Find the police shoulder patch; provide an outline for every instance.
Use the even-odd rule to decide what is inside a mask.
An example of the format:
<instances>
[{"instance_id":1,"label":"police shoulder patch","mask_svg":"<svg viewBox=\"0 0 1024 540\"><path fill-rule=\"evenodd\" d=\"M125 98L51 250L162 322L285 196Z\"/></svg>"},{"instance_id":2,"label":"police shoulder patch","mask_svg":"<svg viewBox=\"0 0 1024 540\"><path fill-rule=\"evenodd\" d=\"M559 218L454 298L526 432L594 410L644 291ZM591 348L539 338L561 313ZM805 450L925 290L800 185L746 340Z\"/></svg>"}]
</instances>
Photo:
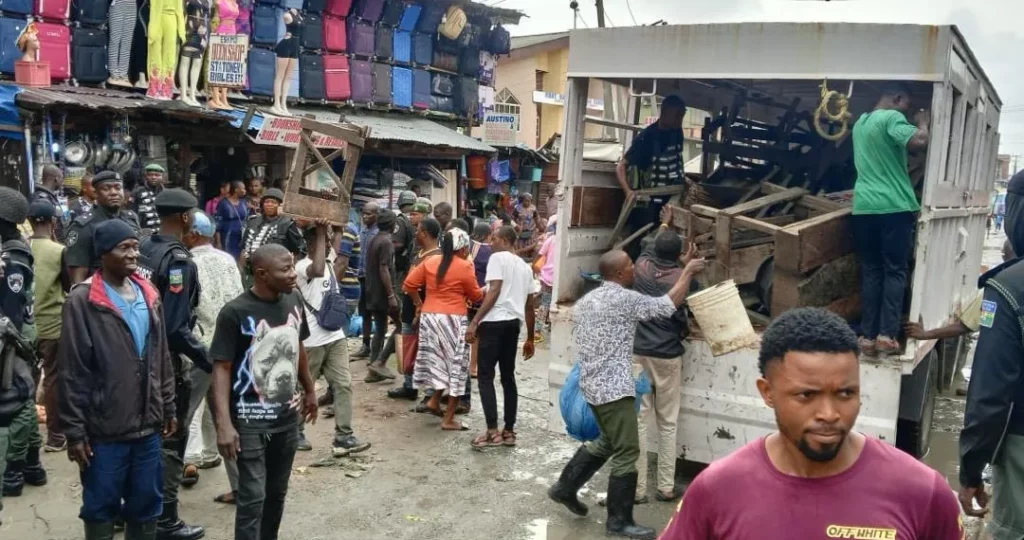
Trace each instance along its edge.
<instances>
[{"instance_id":1,"label":"police shoulder patch","mask_svg":"<svg viewBox=\"0 0 1024 540\"><path fill-rule=\"evenodd\" d=\"M991 328L993 325L998 306L997 302L986 300L982 302L981 309L981 315L979 321L981 327Z\"/></svg>"},{"instance_id":2,"label":"police shoulder patch","mask_svg":"<svg viewBox=\"0 0 1024 540\"><path fill-rule=\"evenodd\" d=\"M7 283L8 287L11 292L16 294L21 292L23 288L24 284L24 276L20 273L12 273L7 275Z\"/></svg>"},{"instance_id":3,"label":"police shoulder patch","mask_svg":"<svg viewBox=\"0 0 1024 540\"><path fill-rule=\"evenodd\" d=\"M183 270L180 268L174 268L169 271L169 281L168 283L170 292L177 294L183 291Z\"/></svg>"},{"instance_id":4,"label":"police shoulder patch","mask_svg":"<svg viewBox=\"0 0 1024 540\"><path fill-rule=\"evenodd\" d=\"M78 230L72 230L68 232L66 239L66 245L70 247L70 246L74 246L77 242L79 238L79 234Z\"/></svg>"}]
</instances>

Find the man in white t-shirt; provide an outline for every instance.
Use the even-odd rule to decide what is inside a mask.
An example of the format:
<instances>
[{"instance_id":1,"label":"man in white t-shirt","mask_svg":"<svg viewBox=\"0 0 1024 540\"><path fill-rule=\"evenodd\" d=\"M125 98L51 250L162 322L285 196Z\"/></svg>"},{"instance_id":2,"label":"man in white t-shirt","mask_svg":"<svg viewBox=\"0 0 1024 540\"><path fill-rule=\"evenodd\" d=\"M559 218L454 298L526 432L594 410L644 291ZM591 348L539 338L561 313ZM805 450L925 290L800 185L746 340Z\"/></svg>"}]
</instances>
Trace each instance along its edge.
<instances>
[{"instance_id":1,"label":"man in white t-shirt","mask_svg":"<svg viewBox=\"0 0 1024 540\"><path fill-rule=\"evenodd\" d=\"M516 441L514 429L516 418L518 398L515 376L515 366L521 322L526 322L527 338L523 348L524 359L532 358L534 351L535 296L540 290L534 279L532 269L512 251L518 236L512 227L505 226L500 228L492 237L491 247L493 251L488 262L486 274L487 290L483 303L467 329L467 341L473 343L479 335L478 386L488 431L473 439L471 444L476 448L495 446L514 446ZM504 401L504 428L500 433L497 428L497 406L494 384L495 366L500 367Z\"/></svg>"},{"instance_id":2,"label":"man in white t-shirt","mask_svg":"<svg viewBox=\"0 0 1024 540\"><path fill-rule=\"evenodd\" d=\"M333 273L333 251L327 239L328 226L326 221L318 220L316 226L305 232L309 255L296 264L297 286L304 299L309 336L303 343L307 351L310 374L315 383L322 373L333 391L334 402L335 435L333 443L333 452L336 457L364 451L370 447L370 443L361 441L355 437L352 427L352 382L349 361L348 347L344 330L328 331L319 326L316 312L322 307L325 295L329 293L340 293L339 284Z\"/></svg>"}]
</instances>

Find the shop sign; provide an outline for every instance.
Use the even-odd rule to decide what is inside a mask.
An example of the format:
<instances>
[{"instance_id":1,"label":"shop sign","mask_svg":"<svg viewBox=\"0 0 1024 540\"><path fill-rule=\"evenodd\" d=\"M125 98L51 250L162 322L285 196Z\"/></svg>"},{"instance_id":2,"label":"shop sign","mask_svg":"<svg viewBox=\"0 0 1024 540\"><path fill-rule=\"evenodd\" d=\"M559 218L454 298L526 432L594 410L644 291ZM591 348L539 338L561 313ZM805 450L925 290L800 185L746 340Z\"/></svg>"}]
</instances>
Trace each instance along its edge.
<instances>
[{"instance_id":1,"label":"shop sign","mask_svg":"<svg viewBox=\"0 0 1024 540\"><path fill-rule=\"evenodd\" d=\"M264 118L262 127L254 139L256 143L271 145L291 147L297 147L301 139L301 119L290 117L280 117L267 115ZM318 133L313 133L313 144L319 148L336 149L345 147L346 141Z\"/></svg>"},{"instance_id":2,"label":"shop sign","mask_svg":"<svg viewBox=\"0 0 1024 540\"><path fill-rule=\"evenodd\" d=\"M517 141L516 135L519 129L519 123L520 119L518 114L487 112L484 116L483 121L484 133L483 142L490 145L507 146L514 146Z\"/></svg>"},{"instance_id":3,"label":"shop sign","mask_svg":"<svg viewBox=\"0 0 1024 540\"><path fill-rule=\"evenodd\" d=\"M565 100L565 96L559 93L540 91L533 91L533 99L534 103L564 106ZM595 111L604 111L604 99L588 98L587 103L587 109Z\"/></svg>"},{"instance_id":4,"label":"shop sign","mask_svg":"<svg viewBox=\"0 0 1024 540\"><path fill-rule=\"evenodd\" d=\"M206 76L207 83L213 86L235 88L244 88L247 71L246 65L249 46L248 36L243 34L212 34L209 39L209 59Z\"/></svg>"}]
</instances>

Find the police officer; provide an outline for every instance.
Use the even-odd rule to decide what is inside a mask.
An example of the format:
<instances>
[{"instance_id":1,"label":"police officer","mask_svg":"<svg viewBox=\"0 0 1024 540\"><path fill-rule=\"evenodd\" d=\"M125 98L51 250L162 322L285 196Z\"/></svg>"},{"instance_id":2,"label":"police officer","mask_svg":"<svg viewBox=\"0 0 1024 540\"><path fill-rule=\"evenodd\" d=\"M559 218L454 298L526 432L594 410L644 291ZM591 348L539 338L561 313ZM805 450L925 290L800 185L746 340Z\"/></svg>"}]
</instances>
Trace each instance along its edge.
<instances>
[{"instance_id":1,"label":"police officer","mask_svg":"<svg viewBox=\"0 0 1024 540\"><path fill-rule=\"evenodd\" d=\"M156 196L164 190L165 169L160 164L152 163L145 167L145 182L133 190L129 199L130 206L139 217L141 228L156 230L160 225L160 218L155 205Z\"/></svg>"},{"instance_id":2,"label":"police officer","mask_svg":"<svg viewBox=\"0 0 1024 540\"><path fill-rule=\"evenodd\" d=\"M987 511L988 497L984 490L982 474L987 463L992 465L994 494L991 520L987 527L992 538L1019 537L1024 529L1024 501L1019 486L1024 485L1024 384L1022 326L1024 319L1024 265L1021 258L1013 258L980 277L979 284L984 289L980 321L980 336L976 346L960 441L960 501L966 514L979 517ZM1024 253L1024 171L1017 173L1009 182L1006 198L1005 228L1015 253Z\"/></svg>"},{"instance_id":3,"label":"police officer","mask_svg":"<svg viewBox=\"0 0 1024 540\"><path fill-rule=\"evenodd\" d=\"M44 485L48 480L39 460L39 452L42 445L35 405L35 387L32 376L35 360L29 351L14 360L13 377L8 385L0 377L0 451L0 468L4 467L5 455L7 463L3 475L3 496L21 496L25 482L35 486ZM17 228L26 220L29 202L21 193L10 188L0 186L0 238L3 247L0 253L4 275L0 282L0 316L5 332L0 337L4 342L4 349L9 346L19 349L14 342L29 350L34 346L22 336L27 326L33 324L32 316L33 258L31 249ZM0 369L4 360L0 356Z\"/></svg>"},{"instance_id":4,"label":"police officer","mask_svg":"<svg viewBox=\"0 0 1024 540\"><path fill-rule=\"evenodd\" d=\"M152 282L162 296L168 345L176 374L176 410L178 414L178 431L164 441L163 451L164 469L164 487L163 513L157 524L157 537L161 540L193 540L204 537L204 528L185 524L178 516L178 494L183 467L183 458L193 411L189 411L191 383L189 376L192 364L208 373L213 372L205 348L192 333L195 319L193 313L199 299L198 271L187 248L181 242L183 235L191 229L198 202L195 197L181 189L165 189L155 196L153 206L159 217L159 230L143 241L140 247L139 271Z\"/></svg>"},{"instance_id":5,"label":"police officer","mask_svg":"<svg viewBox=\"0 0 1024 540\"><path fill-rule=\"evenodd\" d=\"M100 267L100 262L93 249L93 232L96 226L106 220L114 218L123 220L131 226L137 233L140 229L137 216L132 212L121 208L124 199L123 184L119 174L111 171L104 171L94 175L93 182L96 198L96 204L92 211L74 219L68 229L66 240L66 261L74 284L80 283Z\"/></svg>"},{"instance_id":6,"label":"police officer","mask_svg":"<svg viewBox=\"0 0 1024 540\"><path fill-rule=\"evenodd\" d=\"M42 168L40 181L35 184L30 202L43 201L47 202L53 206L56 212L58 219L55 230L56 237L57 241L63 241L66 226L64 208L61 201L61 197L64 187L64 178L63 171L57 166L51 164L46 165Z\"/></svg>"},{"instance_id":7,"label":"police officer","mask_svg":"<svg viewBox=\"0 0 1024 540\"><path fill-rule=\"evenodd\" d=\"M266 190L260 201L261 213L249 217L243 234L241 260L247 285L251 278L251 272L248 263L252 253L261 246L268 244L280 244L292 252L296 260L300 260L305 257L307 248L302 232L292 218L280 213L280 206L283 202L284 194L280 189L273 188Z\"/></svg>"}]
</instances>

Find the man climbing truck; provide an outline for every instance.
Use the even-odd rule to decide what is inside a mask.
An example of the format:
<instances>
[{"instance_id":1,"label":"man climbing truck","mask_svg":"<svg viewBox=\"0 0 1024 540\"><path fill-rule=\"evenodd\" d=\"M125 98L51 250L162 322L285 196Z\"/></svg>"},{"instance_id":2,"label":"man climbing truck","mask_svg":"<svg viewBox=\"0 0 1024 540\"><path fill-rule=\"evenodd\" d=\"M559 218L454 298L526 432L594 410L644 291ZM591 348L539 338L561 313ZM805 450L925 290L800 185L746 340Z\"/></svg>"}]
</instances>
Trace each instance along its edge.
<instances>
[{"instance_id":1,"label":"man climbing truck","mask_svg":"<svg viewBox=\"0 0 1024 540\"><path fill-rule=\"evenodd\" d=\"M585 116L591 78L630 88L629 117L614 122L627 143L644 129L640 112L682 100L691 114L707 113L698 143L700 168L687 166L685 195L669 200L673 226L707 259L707 269L697 278L702 287L734 284L742 302L735 313L712 307L727 325L749 319L758 337L768 322L791 308L824 307L840 315L865 336L861 262L855 241L858 226L855 187L861 188L855 154L858 120L884 102L899 100L899 107L886 108L895 127L884 135L903 142L906 208L921 207L909 215L906 278L896 320L922 328L941 328L955 321L976 295L998 140L1001 100L955 26L848 24L745 23L580 30L571 33L560 177L557 235L561 240L552 292L561 309L552 314L550 396L553 403L577 355L571 337L574 303L586 290L583 276L594 273L599 256L635 231L619 213L629 202L613 164L583 158L585 123L608 121ZM677 456L707 464L774 430L775 419L757 395L757 342L721 353L712 353L723 328L692 326L682 361ZM855 428L920 457L927 451L934 398L940 383L967 352L959 336L906 335L899 325L882 353L861 358L861 409ZM679 60L670 67L645 52L657 49ZM552 408L549 429L564 431L559 409ZM913 110L902 111L904 95L913 97ZM930 112L930 122L913 116L921 109ZM877 135L889 123L875 122Z\"/></svg>"}]
</instances>

